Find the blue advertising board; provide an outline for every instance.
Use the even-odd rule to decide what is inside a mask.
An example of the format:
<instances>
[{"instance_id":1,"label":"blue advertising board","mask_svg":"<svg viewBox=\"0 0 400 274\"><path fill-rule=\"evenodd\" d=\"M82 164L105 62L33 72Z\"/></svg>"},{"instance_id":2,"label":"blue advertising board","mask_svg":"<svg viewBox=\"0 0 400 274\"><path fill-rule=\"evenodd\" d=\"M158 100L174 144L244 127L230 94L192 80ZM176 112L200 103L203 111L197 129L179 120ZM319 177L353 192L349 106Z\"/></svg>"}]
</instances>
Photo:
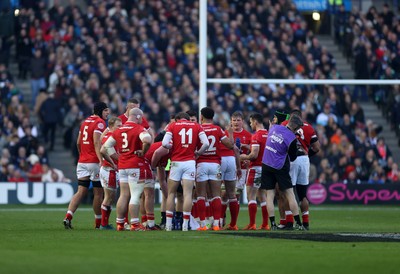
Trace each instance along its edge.
<instances>
[{"instance_id":1,"label":"blue advertising board","mask_svg":"<svg viewBox=\"0 0 400 274\"><path fill-rule=\"evenodd\" d=\"M327 10L328 6L328 4L326 0L295 0L292 2L294 2L296 6L299 11L323 11Z\"/></svg>"}]
</instances>

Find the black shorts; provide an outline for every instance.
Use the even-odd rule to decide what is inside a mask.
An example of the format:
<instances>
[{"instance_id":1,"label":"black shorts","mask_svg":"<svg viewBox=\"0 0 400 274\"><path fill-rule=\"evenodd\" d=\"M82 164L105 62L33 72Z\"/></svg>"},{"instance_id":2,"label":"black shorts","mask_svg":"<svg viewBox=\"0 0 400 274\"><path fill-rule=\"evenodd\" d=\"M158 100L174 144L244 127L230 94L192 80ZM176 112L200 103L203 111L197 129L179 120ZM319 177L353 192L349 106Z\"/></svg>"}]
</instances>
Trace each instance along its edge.
<instances>
[{"instance_id":1,"label":"black shorts","mask_svg":"<svg viewBox=\"0 0 400 274\"><path fill-rule=\"evenodd\" d=\"M277 183L278 185L280 190L283 191L290 188L293 188L290 175L289 170L285 165L282 169L278 170L270 167L263 164L262 167L261 183L261 187L262 189L271 190L275 189Z\"/></svg>"}]
</instances>

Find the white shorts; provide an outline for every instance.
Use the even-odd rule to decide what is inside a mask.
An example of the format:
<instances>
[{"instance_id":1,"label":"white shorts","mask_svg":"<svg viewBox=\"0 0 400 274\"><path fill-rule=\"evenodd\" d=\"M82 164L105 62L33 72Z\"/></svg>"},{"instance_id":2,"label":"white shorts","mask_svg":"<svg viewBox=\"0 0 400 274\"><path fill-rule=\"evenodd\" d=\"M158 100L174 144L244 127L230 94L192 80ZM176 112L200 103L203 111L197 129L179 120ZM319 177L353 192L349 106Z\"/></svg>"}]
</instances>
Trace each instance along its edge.
<instances>
[{"instance_id":1,"label":"white shorts","mask_svg":"<svg viewBox=\"0 0 400 274\"><path fill-rule=\"evenodd\" d=\"M230 181L234 181L237 179L236 168L236 160L234 156L223 156L225 157L221 157L221 170L222 180Z\"/></svg>"},{"instance_id":2,"label":"white shorts","mask_svg":"<svg viewBox=\"0 0 400 274\"><path fill-rule=\"evenodd\" d=\"M99 175L100 169L100 165L97 163L79 163L78 162L76 171L77 173L77 178L80 179L86 177L90 177L90 180L93 181L98 181L100 180Z\"/></svg>"},{"instance_id":3,"label":"white shorts","mask_svg":"<svg viewBox=\"0 0 400 274\"><path fill-rule=\"evenodd\" d=\"M241 191L245 188L247 176L247 169L241 169L242 173L242 174L241 178L237 180L236 185L236 190L240 190Z\"/></svg>"},{"instance_id":4,"label":"white shorts","mask_svg":"<svg viewBox=\"0 0 400 274\"><path fill-rule=\"evenodd\" d=\"M116 190L119 186L119 176L117 171L110 167L103 167L103 165L100 169L100 181L102 185L102 187L108 189L112 190Z\"/></svg>"},{"instance_id":5,"label":"white shorts","mask_svg":"<svg viewBox=\"0 0 400 274\"><path fill-rule=\"evenodd\" d=\"M247 175L246 185L250 187L252 187L259 188L261 185L261 181L262 167L260 166L256 166L251 168L250 168Z\"/></svg>"},{"instance_id":6,"label":"white shorts","mask_svg":"<svg viewBox=\"0 0 400 274\"><path fill-rule=\"evenodd\" d=\"M176 161L171 161L171 166L169 175L169 179L173 180L174 181L179 182L183 179L190 180L195 180L196 170L196 164L194 160L190 160L188 161L184 161L180 162Z\"/></svg>"},{"instance_id":7,"label":"white shorts","mask_svg":"<svg viewBox=\"0 0 400 274\"><path fill-rule=\"evenodd\" d=\"M298 185L308 185L309 183L310 163L309 158L306 154L302 156L298 156L296 160L292 162L291 161L290 170L290 174L293 186Z\"/></svg>"},{"instance_id":8,"label":"white shorts","mask_svg":"<svg viewBox=\"0 0 400 274\"><path fill-rule=\"evenodd\" d=\"M120 184L124 183L137 182L139 181L140 173L140 169L138 168L131 168L129 169L120 169L119 172L119 178Z\"/></svg>"},{"instance_id":9,"label":"white shorts","mask_svg":"<svg viewBox=\"0 0 400 274\"><path fill-rule=\"evenodd\" d=\"M220 181L221 179L221 168L220 164L216 163L212 163L202 162L203 163L198 163L196 169L196 181L199 182L204 182L210 180L216 181Z\"/></svg>"},{"instance_id":10,"label":"white shorts","mask_svg":"<svg viewBox=\"0 0 400 274\"><path fill-rule=\"evenodd\" d=\"M144 188L153 188L154 190L155 186L155 180L153 179L143 179L145 180L140 180L140 182L144 182L145 186L144 184Z\"/></svg>"}]
</instances>

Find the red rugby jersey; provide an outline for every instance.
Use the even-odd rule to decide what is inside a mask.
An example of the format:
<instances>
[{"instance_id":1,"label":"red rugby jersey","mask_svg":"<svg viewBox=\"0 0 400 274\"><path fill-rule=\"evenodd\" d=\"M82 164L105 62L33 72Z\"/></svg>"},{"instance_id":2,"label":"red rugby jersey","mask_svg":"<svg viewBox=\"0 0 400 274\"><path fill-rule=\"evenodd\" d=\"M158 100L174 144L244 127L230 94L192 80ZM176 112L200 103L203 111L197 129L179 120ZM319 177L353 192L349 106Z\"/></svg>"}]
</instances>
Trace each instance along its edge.
<instances>
[{"instance_id":1,"label":"red rugby jersey","mask_svg":"<svg viewBox=\"0 0 400 274\"><path fill-rule=\"evenodd\" d=\"M205 134L199 123L191 122L185 119L182 119L178 121L171 123L166 130L166 134L170 134L172 137L172 142L171 155L171 161L182 161L195 160L195 153L196 149L201 143L199 138L200 134Z\"/></svg>"},{"instance_id":2,"label":"red rugby jersey","mask_svg":"<svg viewBox=\"0 0 400 274\"><path fill-rule=\"evenodd\" d=\"M216 163L221 163L221 158L220 151L222 147L223 147L227 148L221 143L222 139L227 138L224 131L219 126L212 124L202 124L202 127L204 131L207 136L210 145L206 152L197 159L197 163L203 162Z\"/></svg>"},{"instance_id":3,"label":"red rugby jersey","mask_svg":"<svg viewBox=\"0 0 400 274\"><path fill-rule=\"evenodd\" d=\"M80 127L79 134L80 132L79 139L80 153L78 163L98 163L100 162L97 156L94 145L94 133L102 134L106 127L105 121L98 116L94 115L91 115L83 121Z\"/></svg>"}]
</instances>

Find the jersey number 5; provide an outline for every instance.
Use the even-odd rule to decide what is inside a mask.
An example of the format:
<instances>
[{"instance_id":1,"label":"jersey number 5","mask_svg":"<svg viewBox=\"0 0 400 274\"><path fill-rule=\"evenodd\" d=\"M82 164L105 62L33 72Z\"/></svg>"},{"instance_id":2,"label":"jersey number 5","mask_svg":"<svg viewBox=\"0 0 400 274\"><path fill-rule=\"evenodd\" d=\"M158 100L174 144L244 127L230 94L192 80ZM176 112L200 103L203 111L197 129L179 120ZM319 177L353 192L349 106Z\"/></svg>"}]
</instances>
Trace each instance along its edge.
<instances>
[{"instance_id":1,"label":"jersey number 5","mask_svg":"<svg viewBox=\"0 0 400 274\"><path fill-rule=\"evenodd\" d=\"M82 140L85 141L87 141L88 137L88 131L87 133L88 126L84 126L83 131L83 136Z\"/></svg>"}]
</instances>

